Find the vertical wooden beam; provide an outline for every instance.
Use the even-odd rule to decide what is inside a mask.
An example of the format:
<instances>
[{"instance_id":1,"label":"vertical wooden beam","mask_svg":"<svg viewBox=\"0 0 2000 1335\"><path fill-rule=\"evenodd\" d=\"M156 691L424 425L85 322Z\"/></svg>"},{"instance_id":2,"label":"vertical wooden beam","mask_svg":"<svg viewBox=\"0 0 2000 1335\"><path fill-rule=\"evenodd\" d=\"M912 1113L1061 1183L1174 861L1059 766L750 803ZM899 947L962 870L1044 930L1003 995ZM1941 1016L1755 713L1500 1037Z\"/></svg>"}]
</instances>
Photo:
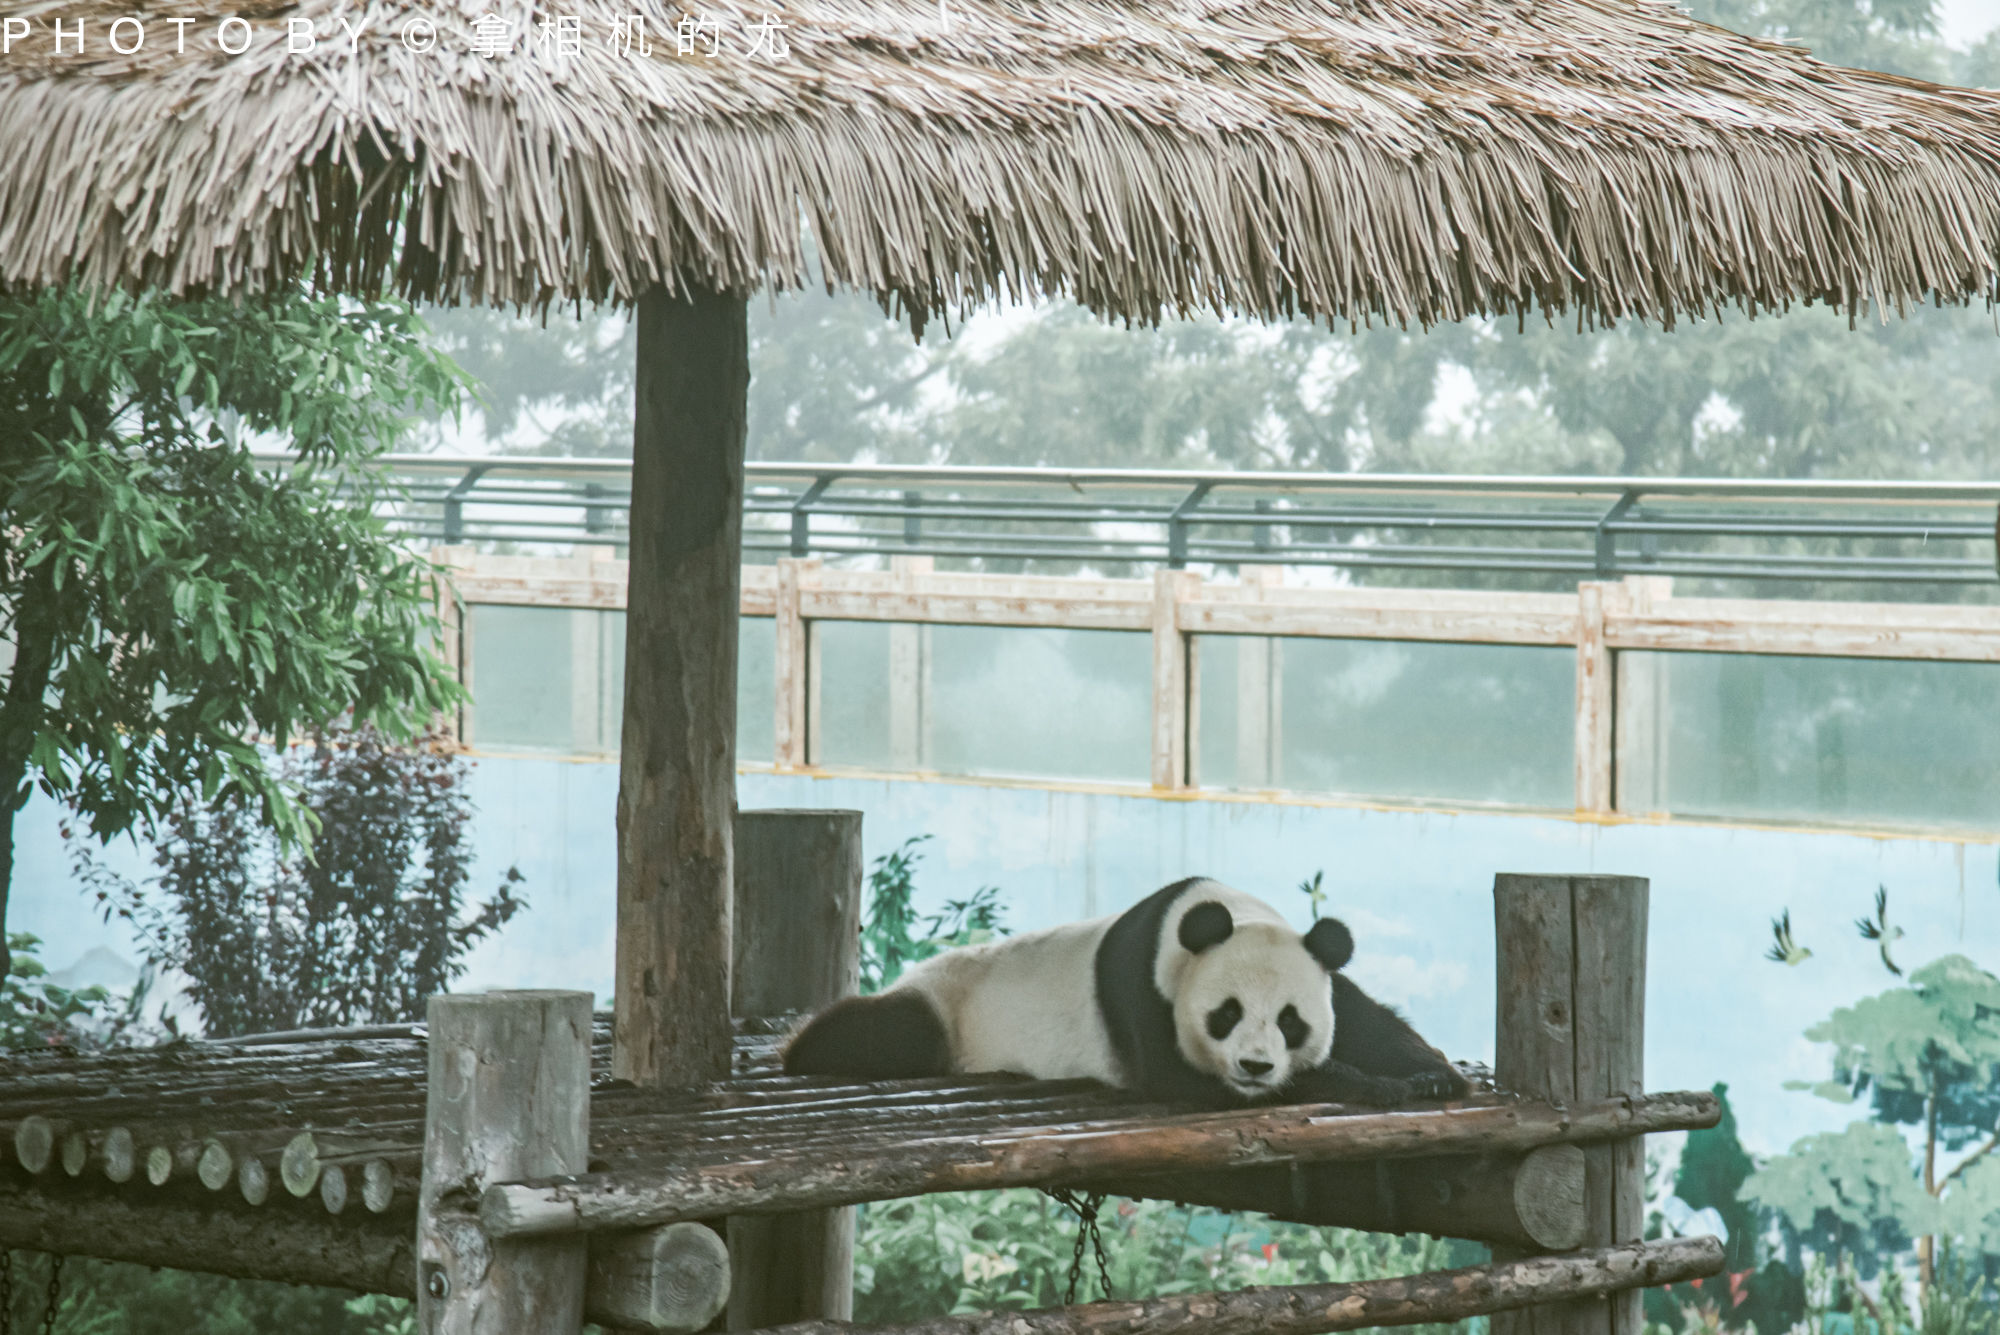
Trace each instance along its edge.
<instances>
[{"instance_id":1,"label":"vertical wooden beam","mask_svg":"<svg viewBox=\"0 0 2000 1335\"><path fill-rule=\"evenodd\" d=\"M1620 652L1613 655L1615 683L1614 772L1613 806L1621 813L1648 814L1663 813L1667 808L1667 770L1670 748L1667 690L1668 672L1664 654L1656 652ZM1627 576L1623 585L1629 610L1639 617L1663 610L1671 595L1672 578L1660 576Z\"/></svg>"},{"instance_id":2,"label":"vertical wooden beam","mask_svg":"<svg viewBox=\"0 0 2000 1335\"><path fill-rule=\"evenodd\" d=\"M732 827L734 810L737 632L740 603L741 526L748 363L745 300L704 291L680 297L655 288L638 302L636 392L625 682L617 824L619 842L614 1074L646 1086L695 1084L726 1076L732 1055L729 998Z\"/></svg>"},{"instance_id":3,"label":"vertical wooden beam","mask_svg":"<svg viewBox=\"0 0 2000 1335\"><path fill-rule=\"evenodd\" d=\"M1575 799L1577 811L1599 813L1612 810L1614 687L1610 653L1604 639L1604 613L1607 594L1618 586L1584 581L1577 586L1579 607L1576 658L1576 699L1574 730L1575 762Z\"/></svg>"},{"instance_id":4,"label":"vertical wooden beam","mask_svg":"<svg viewBox=\"0 0 2000 1335\"><path fill-rule=\"evenodd\" d=\"M891 769L913 772L929 767L929 625L898 621L889 625L889 748ZM927 556L895 556L890 559L891 575L899 592L913 589L918 578L934 569L934 558Z\"/></svg>"},{"instance_id":5,"label":"vertical wooden beam","mask_svg":"<svg viewBox=\"0 0 2000 1335\"><path fill-rule=\"evenodd\" d=\"M1178 606L1181 600L1192 597L1201 580L1197 573L1177 570L1155 571L1152 625L1153 676L1151 781L1155 788L1179 790L1188 786L1187 751L1189 712L1188 638L1179 625Z\"/></svg>"},{"instance_id":6,"label":"vertical wooden beam","mask_svg":"<svg viewBox=\"0 0 2000 1335\"><path fill-rule=\"evenodd\" d=\"M569 609L571 653L571 727L572 750L579 755L609 755L617 753L617 721L622 711L622 700L614 711L607 699L605 612L595 608L577 607ZM570 560L579 578L590 579L597 562L611 559L612 547L579 545L573 549Z\"/></svg>"},{"instance_id":7,"label":"vertical wooden beam","mask_svg":"<svg viewBox=\"0 0 2000 1335\"><path fill-rule=\"evenodd\" d=\"M1608 876L1502 876L1495 880L1497 1015L1495 1079L1504 1089L1567 1104L1641 1093L1648 884L1643 878ZM1586 1248L1638 1240L1643 1226L1644 1142L1637 1138L1585 1148ZM1494 1316L1493 1335L1640 1335L1640 1308L1635 1294L1582 1300Z\"/></svg>"},{"instance_id":8,"label":"vertical wooden beam","mask_svg":"<svg viewBox=\"0 0 2000 1335\"><path fill-rule=\"evenodd\" d=\"M477 1221L475 1201L483 1187L506 1180L578 1173L587 1169L592 995L588 992L520 991L431 997L428 1006L428 1079L425 1141L418 1220L418 1329L426 1335L576 1335L583 1319L588 1237L489 1240Z\"/></svg>"},{"instance_id":9,"label":"vertical wooden beam","mask_svg":"<svg viewBox=\"0 0 2000 1335\"><path fill-rule=\"evenodd\" d=\"M842 810L742 811L737 822L735 1009L740 1016L772 1016L819 1009L858 990L862 873L862 813ZM855 1213L850 1207L776 1215L733 1217L727 1222L732 1272L729 1330L749 1330L810 1318L851 1318Z\"/></svg>"},{"instance_id":10,"label":"vertical wooden beam","mask_svg":"<svg viewBox=\"0 0 2000 1335\"><path fill-rule=\"evenodd\" d=\"M820 559L783 557L778 560L775 605L775 645L774 674L776 697L774 762L780 768L805 768L811 759L808 744L811 709L808 627L802 614L802 588L816 577Z\"/></svg>"}]
</instances>

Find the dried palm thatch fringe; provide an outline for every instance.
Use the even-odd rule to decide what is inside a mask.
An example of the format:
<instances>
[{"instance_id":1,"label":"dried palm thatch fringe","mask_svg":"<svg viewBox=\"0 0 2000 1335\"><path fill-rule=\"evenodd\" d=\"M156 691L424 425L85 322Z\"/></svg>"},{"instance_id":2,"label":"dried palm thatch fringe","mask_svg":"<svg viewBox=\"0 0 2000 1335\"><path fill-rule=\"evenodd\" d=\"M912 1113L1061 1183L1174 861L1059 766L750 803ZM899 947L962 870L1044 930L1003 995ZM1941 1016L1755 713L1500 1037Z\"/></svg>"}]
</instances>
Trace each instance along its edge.
<instances>
[{"instance_id":1,"label":"dried palm thatch fringe","mask_svg":"<svg viewBox=\"0 0 2000 1335\"><path fill-rule=\"evenodd\" d=\"M828 283L897 298L917 320L998 294L1065 293L1104 313L1139 320L1198 309L1424 322L1540 307L1594 322L1828 301L1849 309L1991 295L2000 243L2000 97L1825 66L1801 52L1696 24L1655 0L691 0L689 13L718 22L724 54L680 54L673 32L685 11L654 0L233 0L29 0L6 7L32 29L0 62L0 286L68 280L245 293L294 279L449 302L628 301L654 282L742 291ZM564 13L580 18L581 52L561 61L524 40L499 59L475 54L475 21L489 9L524 27ZM788 60L748 57L746 27L769 16L784 22ZM647 12L653 55L636 59L611 44L615 19ZM147 17L146 46L131 56L111 52L107 26L126 13ZM214 20L235 11L255 26L247 54L218 53ZM49 22L86 23L87 56L52 54ZM398 34L419 13L439 25L435 50L412 52ZM286 20L312 20L313 54L286 54ZM177 55L171 16L196 17ZM338 21L366 27L351 46Z\"/></svg>"}]
</instances>

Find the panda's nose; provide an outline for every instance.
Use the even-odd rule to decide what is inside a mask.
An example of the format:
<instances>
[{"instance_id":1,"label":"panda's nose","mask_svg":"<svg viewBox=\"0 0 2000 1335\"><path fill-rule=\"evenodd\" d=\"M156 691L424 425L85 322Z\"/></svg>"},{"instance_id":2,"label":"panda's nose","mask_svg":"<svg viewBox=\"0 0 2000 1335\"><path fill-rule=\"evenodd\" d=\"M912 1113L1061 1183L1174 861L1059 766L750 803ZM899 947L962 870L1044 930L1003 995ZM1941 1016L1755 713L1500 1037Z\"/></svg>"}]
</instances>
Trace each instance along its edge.
<instances>
[{"instance_id":1,"label":"panda's nose","mask_svg":"<svg viewBox=\"0 0 2000 1335\"><path fill-rule=\"evenodd\" d=\"M1246 1074L1253 1077L1260 1077L1269 1073L1273 1068L1273 1062L1249 1059L1241 1059L1238 1064L1240 1069Z\"/></svg>"}]
</instances>

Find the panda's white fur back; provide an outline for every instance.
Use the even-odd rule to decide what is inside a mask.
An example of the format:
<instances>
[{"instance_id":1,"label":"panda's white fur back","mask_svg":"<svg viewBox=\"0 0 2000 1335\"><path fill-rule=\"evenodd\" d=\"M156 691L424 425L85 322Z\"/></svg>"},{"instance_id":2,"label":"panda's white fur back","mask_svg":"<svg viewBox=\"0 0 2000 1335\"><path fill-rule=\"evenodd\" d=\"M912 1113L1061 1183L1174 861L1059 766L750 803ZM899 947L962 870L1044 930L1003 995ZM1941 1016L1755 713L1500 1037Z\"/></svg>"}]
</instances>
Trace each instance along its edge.
<instances>
[{"instance_id":1,"label":"panda's white fur back","mask_svg":"<svg viewBox=\"0 0 2000 1335\"><path fill-rule=\"evenodd\" d=\"M955 1067L962 1072L1010 1071L1045 1079L1090 1078L1118 1085L1123 1080L1096 997L1095 954L1115 915L957 948L916 965L889 990L911 989L927 995L944 1021Z\"/></svg>"},{"instance_id":2,"label":"panda's white fur back","mask_svg":"<svg viewBox=\"0 0 2000 1335\"><path fill-rule=\"evenodd\" d=\"M1275 1098L1394 1106L1414 1096L1449 1097L1465 1091L1464 1078L1396 1013L1372 999L1341 973L1354 945L1344 923L1324 917L1301 935L1270 904L1216 882L1198 877L1163 887L1120 914L950 951L916 966L880 994L845 998L814 1017L785 1047L787 1074L902 1079L1002 1070L1045 1079L1087 1078L1198 1106L1231 1106Z\"/></svg>"}]
</instances>

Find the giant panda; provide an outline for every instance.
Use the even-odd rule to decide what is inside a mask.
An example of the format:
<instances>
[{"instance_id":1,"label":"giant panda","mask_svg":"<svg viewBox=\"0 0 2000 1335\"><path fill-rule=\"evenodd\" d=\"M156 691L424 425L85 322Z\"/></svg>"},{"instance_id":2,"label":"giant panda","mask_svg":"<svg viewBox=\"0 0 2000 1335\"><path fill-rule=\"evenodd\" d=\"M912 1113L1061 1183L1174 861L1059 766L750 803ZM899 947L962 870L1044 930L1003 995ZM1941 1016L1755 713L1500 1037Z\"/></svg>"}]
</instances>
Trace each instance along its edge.
<instances>
[{"instance_id":1,"label":"giant panda","mask_svg":"<svg viewBox=\"0 0 2000 1335\"><path fill-rule=\"evenodd\" d=\"M892 1079L974 1072L1011 1072L1042 1079L1090 1078L1159 1099L1215 1107L1274 1101L1362 1103L1379 1106L1462 1095L1468 1087L1456 1069L1391 1009L1373 1000L1341 972L1354 950L1351 935L1340 921L1320 918L1303 937L1265 902L1212 880L1193 878L1170 884L1121 914L953 949L915 966L881 994L844 999L813 1018L787 1045L783 1068L789 1073Z\"/></svg>"}]
</instances>

